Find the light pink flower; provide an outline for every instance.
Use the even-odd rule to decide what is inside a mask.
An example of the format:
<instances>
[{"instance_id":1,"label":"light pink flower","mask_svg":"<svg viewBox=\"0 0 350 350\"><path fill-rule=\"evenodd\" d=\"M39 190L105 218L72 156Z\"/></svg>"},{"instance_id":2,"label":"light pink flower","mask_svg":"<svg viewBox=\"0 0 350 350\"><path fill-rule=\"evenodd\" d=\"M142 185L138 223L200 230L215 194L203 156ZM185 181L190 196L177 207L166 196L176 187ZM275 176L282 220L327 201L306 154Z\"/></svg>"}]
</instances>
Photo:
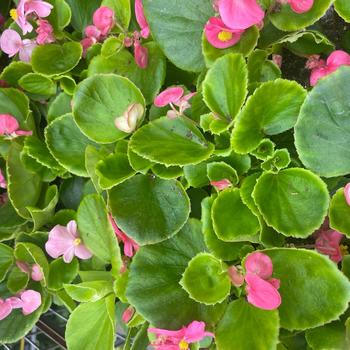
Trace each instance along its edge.
<instances>
[{"instance_id":1,"label":"light pink flower","mask_svg":"<svg viewBox=\"0 0 350 350\"><path fill-rule=\"evenodd\" d=\"M128 306L130 307L126 308L122 315L122 320L124 323L128 323L132 318L135 312L135 310L132 306Z\"/></svg>"},{"instance_id":2,"label":"light pink flower","mask_svg":"<svg viewBox=\"0 0 350 350\"><path fill-rule=\"evenodd\" d=\"M139 103L134 103L130 105L129 105L127 109L123 114L122 116L115 119L115 126L120 130L124 132L129 133L133 132L142 118L144 113L144 107Z\"/></svg>"},{"instance_id":3,"label":"light pink flower","mask_svg":"<svg viewBox=\"0 0 350 350\"><path fill-rule=\"evenodd\" d=\"M135 0L135 11L136 19L141 29L141 35L142 37L147 39L149 37L150 33L150 29L146 18L144 12L142 0Z\"/></svg>"},{"instance_id":4,"label":"light pink flower","mask_svg":"<svg viewBox=\"0 0 350 350\"><path fill-rule=\"evenodd\" d=\"M315 247L317 251L330 257L330 259L336 263L339 263L343 258L341 249L340 242L344 236L337 231L331 229L324 231L318 232L315 243Z\"/></svg>"},{"instance_id":5,"label":"light pink flower","mask_svg":"<svg viewBox=\"0 0 350 350\"><path fill-rule=\"evenodd\" d=\"M181 87L169 87L158 95L155 99L153 104L157 107L164 107L169 104L179 102L181 98L184 94L184 89Z\"/></svg>"},{"instance_id":6,"label":"light pink flower","mask_svg":"<svg viewBox=\"0 0 350 350\"><path fill-rule=\"evenodd\" d=\"M80 43L82 45L83 51L83 57L86 57L87 51L89 48L97 42L95 38L91 37L88 37L81 40Z\"/></svg>"},{"instance_id":7,"label":"light pink flower","mask_svg":"<svg viewBox=\"0 0 350 350\"><path fill-rule=\"evenodd\" d=\"M20 299L22 303L21 306L23 315L28 315L32 313L40 307L41 303L41 295L39 292L32 290L26 290L20 294Z\"/></svg>"},{"instance_id":8,"label":"light pink flower","mask_svg":"<svg viewBox=\"0 0 350 350\"><path fill-rule=\"evenodd\" d=\"M111 224L118 239L122 241L124 245L124 254L128 257L133 257L136 252L139 248L138 244L130 238L123 232L120 230L115 221L112 215L109 215L109 220Z\"/></svg>"},{"instance_id":9,"label":"light pink flower","mask_svg":"<svg viewBox=\"0 0 350 350\"><path fill-rule=\"evenodd\" d=\"M273 271L273 265L270 257L260 252L253 252L246 258L245 265L246 271L245 280L247 284L246 291L247 289L247 298L248 302L257 307L262 309L269 310L277 309L281 303L281 297L278 291L280 284L279 279L271 278Z\"/></svg>"},{"instance_id":10,"label":"light pink flower","mask_svg":"<svg viewBox=\"0 0 350 350\"><path fill-rule=\"evenodd\" d=\"M139 40L135 40L134 43L134 53L135 61L138 66L143 69L146 69L148 65L148 49L145 47L141 45Z\"/></svg>"},{"instance_id":11,"label":"light pink flower","mask_svg":"<svg viewBox=\"0 0 350 350\"><path fill-rule=\"evenodd\" d=\"M263 19L265 14L264 12L257 2L257 0L219 0L218 6L220 15L224 24L228 27L232 29L239 30L244 30L254 25L261 23Z\"/></svg>"},{"instance_id":12,"label":"light pink flower","mask_svg":"<svg viewBox=\"0 0 350 350\"><path fill-rule=\"evenodd\" d=\"M227 48L236 44L240 40L242 33L243 35L244 30L239 30L231 29L225 25L221 19L217 17L211 17L207 23L204 28L206 37L209 43L213 46L217 48L222 49Z\"/></svg>"},{"instance_id":13,"label":"light pink flower","mask_svg":"<svg viewBox=\"0 0 350 350\"><path fill-rule=\"evenodd\" d=\"M20 130L19 127L18 120L17 122L16 118L11 115L7 114L0 114L0 136L5 136L9 138L14 138L18 136L28 136L32 135L32 131Z\"/></svg>"},{"instance_id":14,"label":"light pink flower","mask_svg":"<svg viewBox=\"0 0 350 350\"><path fill-rule=\"evenodd\" d=\"M49 233L49 238L45 245L46 252L52 257L57 258L62 255L65 263L70 263L75 255L76 256L81 259L88 259L92 257L92 254L86 247L83 243L79 235L76 221L72 220L66 226L56 225Z\"/></svg>"},{"instance_id":15,"label":"light pink flower","mask_svg":"<svg viewBox=\"0 0 350 350\"><path fill-rule=\"evenodd\" d=\"M350 183L348 183L344 188L344 193L345 199L348 205L350 206Z\"/></svg>"},{"instance_id":16,"label":"light pink flower","mask_svg":"<svg viewBox=\"0 0 350 350\"><path fill-rule=\"evenodd\" d=\"M239 270L238 270L236 266L230 266L228 269L228 274L233 285L237 287L239 287L243 285L245 278L244 279L244 274Z\"/></svg>"},{"instance_id":17,"label":"light pink flower","mask_svg":"<svg viewBox=\"0 0 350 350\"><path fill-rule=\"evenodd\" d=\"M200 341L207 336L214 337L213 333L205 331L205 322L193 321L188 326L176 331L169 330L156 328L149 328L148 332L154 333L158 338L151 344L156 350L185 350L189 349L189 344L195 343Z\"/></svg>"},{"instance_id":18,"label":"light pink flower","mask_svg":"<svg viewBox=\"0 0 350 350\"><path fill-rule=\"evenodd\" d=\"M0 188L6 189L7 187L7 183L4 175L3 174L1 168L0 170Z\"/></svg>"},{"instance_id":19,"label":"light pink flower","mask_svg":"<svg viewBox=\"0 0 350 350\"><path fill-rule=\"evenodd\" d=\"M43 278L44 277L41 269L39 265L37 264L33 264L31 267L28 263L21 261L16 261L16 264L19 269L23 272L28 274L34 281L41 281Z\"/></svg>"},{"instance_id":20,"label":"light pink flower","mask_svg":"<svg viewBox=\"0 0 350 350\"><path fill-rule=\"evenodd\" d=\"M53 28L49 22L47 20L39 19L38 21L39 27L35 30L38 35L36 39L36 42L40 45L51 43L55 41L55 38L53 34Z\"/></svg>"},{"instance_id":21,"label":"light pink flower","mask_svg":"<svg viewBox=\"0 0 350 350\"><path fill-rule=\"evenodd\" d=\"M310 11L314 3L314 0L279 0L280 3L284 4L288 3L293 11L296 13L300 14Z\"/></svg>"},{"instance_id":22,"label":"light pink flower","mask_svg":"<svg viewBox=\"0 0 350 350\"><path fill-rule=\"evenodd\" d=\"M4 319L11 313L13 308L12 305L11 301L8 299L4 300L0 298L0 321Z\"/></svg>"},{"instance_id":23,"label":"light pink flower","mask_svg":"<svg viewBox=\"0 0 350 350\"><path fill-rule=\"evenodd\" d=\"M221 191L226 189L232 186L232 183L227 179L222 179L224 180L216 181L211 181L210 184L215 187L218 191Z\"/></svg>"},{"instance_id":24,"label":"light pink flower","mask_svg":"<svg viewBox=\"0 0 350 350\"><path fill-rule=\"evenodd\" d=\"M19 34L15 31L11 29L6 29L2 34L0 40L0 46L2 51L9 55L9 57L13 57L18 53L21 61L28 62L30 61L32 52L36 45L35 41L27 39L22 40Z\"/></svg>"},{"instance_id":25,"label":"light pink flower","mask_svg":"<svg viewBox=\"0 0 350 350\"><path fill-rule=\"evenodd\" d=\"M97 27L93 25L90 25L85 28L85 34L87 38L93 38L97 41L99 40L101 36L101 32Z\"/></svg>"},{"instance_id":26,"label":"light pink flower","mask_svg":"<svg viewBox=\"0 0 350 350\"><path fill-rule=\"evenodd\" d=\"M115 16L114 12L111 8L104 6L102 6L95 11L93 17L93 23L98 30L102 33L100 34L104 36L108 35L112 28L114 27L115 23Z\"/></svg>"}]
</instances>

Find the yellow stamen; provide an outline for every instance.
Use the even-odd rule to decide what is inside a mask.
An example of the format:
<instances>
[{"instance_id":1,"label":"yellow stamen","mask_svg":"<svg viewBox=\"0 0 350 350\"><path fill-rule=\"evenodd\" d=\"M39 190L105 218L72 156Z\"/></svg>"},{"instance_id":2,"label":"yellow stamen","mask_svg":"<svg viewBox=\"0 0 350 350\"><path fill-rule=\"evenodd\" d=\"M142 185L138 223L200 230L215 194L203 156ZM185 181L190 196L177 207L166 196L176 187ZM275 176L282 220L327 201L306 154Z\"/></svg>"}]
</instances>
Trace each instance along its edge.
<instances>
[{"instance_id":1,"label":"yellow stamen","mask_svg":"<svg viewBox=\"0 0 350 350\"><path fill-rule=\"evenodd\" d=\"M186 341L182 340L181 341L179 344L179 349L182 350L188 350L189 346L189 345Z\"/></svg>"},{"instance_id":2,"label":"yellow stamen","mask_svg":"<svg viewBox=\"0 0 350 350\"><path fill-rule=\"evenodd\" d=\"M18 18L18 13L16 9L11 9L10 12L10 16L13 20L17 20Z\"/></svg>"},{"instance_id":3,"label":"yellow stamen","mask_svg":"<svg viewBox=\"0 0 350 350\"><path fill-rule=\"evenodd\" d=\"M81 239L79 238L77 238L75 239L73 244L76 246L80 245L81 243Z\"/></svg>"},{"instance_id":4,"label":"yellow stamen","mask_svg":"<svg viewBox=\"0 0 350 350\"><path fill-rule=\"evenodd\" d=\"M227 31L221 31L218 35L218 39L223 42L226 42L232 39L232 33Z\"/></svg>"},{"instance_id":5,"label":"yellow stamen","mask_svg":"<svg viewBox=\"0 0 350 350\"><path fill-rule=\"evenodd\" d=\"M340 249L341 253L342 256L350 254L349 253L348 246L342 245L340 245Z\"/></svg>"}]
</instances>

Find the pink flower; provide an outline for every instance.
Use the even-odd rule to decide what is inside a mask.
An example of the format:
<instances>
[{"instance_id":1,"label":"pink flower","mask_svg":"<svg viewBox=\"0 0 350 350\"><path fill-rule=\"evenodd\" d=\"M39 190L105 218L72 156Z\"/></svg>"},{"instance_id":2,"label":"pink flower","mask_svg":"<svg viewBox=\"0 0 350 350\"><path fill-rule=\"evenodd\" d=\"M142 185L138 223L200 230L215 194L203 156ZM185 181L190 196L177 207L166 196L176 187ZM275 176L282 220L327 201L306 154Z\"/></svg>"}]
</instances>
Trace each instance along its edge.
<instances>
[{"instance_id":1,"label":"pink flower","mask_svg":"<svg viewBox=\"0 0 350 350\"><path fill-rule=\"evenodd\" d=\"M36 291L32 290L26 290L20 294L20 298L21 302L22 312L24 315L28 315L32 313L40 307L41 303L41 294Z\"/></svg>"},{"instance_id":2,"label":"pink flower","mask_svg":"<svg viewBox=\"0 0 350 350\"><path fill-rule=\"evenodd\" d=\"M296 13L301 14L309 11L312 7L314 3L314 0L279 0L280 3L284 4L288 3L293 11Z\"/></svg>"},{"instance_id":3,"label":"pink flower","mask_svg":"<svg viewBox=\"0 0 350 350\"><path fill-rule=\"evenodd\" d=\"M49 233L49 240L45 243L45 248L47 252L51 257L56 258L63 256L64 263L70 263L75 255L76 256L81 259L88 259L92 257L92 253L88 250L79 237L79 233L76 221L72 220L65 227L60 225L56 225Z\"/></svg>"},{"instance_id":4,"label":"pink flower","mask_svg":"<svg viewBox=\"0 0 350 350\"><path fill-rule=\"evenodd\" d=\"M244 276L241 271L238 270L236 266L230 266L228 269L228 274L233 285L237 287L239 287L243 285L245 279Z\"/></svg>"},{"instance_id":5,"label":"pink flower","mask_svg":"<svg viewBox=\"0 0 350 350\"><path fill-rule=\"evenodd\" d=\"M108 35L112 28L114 27L115 23L115 15L113 10L108 7L104 6L102 6L95 11L93 17L93 23L98 30L100 30L102 36L104 36Z\"/></svg>"},{"instance_id":6,"label":"pink flower","mask_svg":"<svg viewBox=\"0 0 350 350\"><path fill-rule=\"evenodd\" d=\"M34 281L41 281L43 278L43 274L41 269L39 265L38 264L34 264L31 266L25 262L20 261L16 261L16 264L19 269L23 272L28 274Z\"/></svg>"},{"instance_id":7,"label":"pink flower","mask_svg":"<svg viewBox=\"0 0 350 350\"><path fill-rule=\"evenodd\" d=\"M222 179L224 180L216 181L211 181L210 184L215 187L218 191L221 191L226 189L232 186L231 182L227 179Z\"/></svg>"},{"instance_id":8,"label":"pink flower","mask_svg":"<svg viewBox=\"0 0 350 350\"><path fill-rule=\"evenodd\" d=\"M0 168L0 188L6 189L7 187L7 183L5 178Z\"/></svg>"},{"instance_id":9,"label":"pink flower","mask_svg":"<svg viewBox=\"0 0 350 350\"><path fill-rule=\"evenodd\" d=\"M2 34L0 40L0 46L2 51L9 55L9 57L12 57L19 53L19 57L21 61L28 62L30 61L32 52L36 45L34 41L27 39L22 40L19 34L15 31L11 29L6 29Z\"/></svg>"},{"instance_id":10,"label":"pink flower","mask_svg":"<svg viewBox=\"0 0 350 350\"><path fill-rule=\"evenodd\" d=\"M306 67L312 70L310 78L310 85L315 86L318 80L334 72L341 66L346 65L350 65L350 55L342 50L338 50L331 53L331 54L326 61L319 59L319 56L312 55L306 63Z\"/></svg>"},{"instance_id":11,"label":"pink flower","mask_svg":"<svg viewBox=\"0 0 350 350\"><path fill-rule=\"evenodd\" d=\"M265 14L261 7L258 4L256 0L219 0L218 6L220 15L225 25L230 28L236 30L244 30L254 25L261 23L263 19Z\"/></svg>"},{"instance_id":12,"label":"pink flower","mask_svg":"<svg viewBox=\"0 0 350 350\"><path fill-rule=\"evenodd\" d=\"M134 103L130 105L129 106L122 116L115 119L115 126L120 130L124 132L129 133L133 132L142 118L144 113L144 107L140 104L138 103Z\"/></svg>"},{"instance_id":13,"label":"pink flower","mask_svg":"<svg viewBox=\"0 0 350 350\"><path fill-rule=\"evenodd\" d=\"M317 237L315 243L315 247L317 251L330 257L330 259L336 263L339 263L342 259L342 252L341 248L340 243L343 237L343 235L337 231L329 229L331 230L322 231L317 233Z\"/></svg>"},{"instance_id":14,"label":"pink flower","mask_svg":"<svg viewBox=\"0 0 350 350\"><path fill-rule=\"evenodd\" d=\"M83 57L86 57L87 51L90 47L96 43L96 39L92 37L88 37L81 40L80 43L82 45L83 51Z\"/></svg>"},{"instance_id":15,"label":"pink flower","mask_svg":"<svg viewBox=\"0 0 350 350\"><path fill-rule=\"evenodd\" d=\"M39 27L35 30L38 35L36 39L37 43L40 45L51 43L55 41L55 38L53 34L53 28L50 23L46 20L39 19L38 21Z\"/></svg>"},{"instance_id":16,"label":"pink flower","mask_svg":"<svg viewBox=\"0 0 350 350\"><path fill-rule=\"evenodd\" d=\"M118 239L119 239L123 242L124 246L124 254L128 257L133 257L135 253L139 248L138 244L130 238L123 232L120 230L115 221L112 215L109 215L109 220L111 224Z\"/></svg>"},{"instance_id":17,"label":"pink flower","mask_svg":"<svg viewBox=\"0 0 350 350\"><path fill-rule=\"evenodd\" d=\"M245 280L247 284L246 291L247 289L247 298L248 302L257 307L266 310L273 310L278 308L281 303L281 297L277 289L280 287L280 281L277 279L271 278L273 271L273 265L270 257L260 252L254 252L246 258L245 264L246 272Z\"/></svg>"},{"instance_id":18,"label":"pink flower","mask_svg":"<svg viewBox=\"0 0 350 350\"><path fill-rule=\"evenodd\" d=\"M8 299L4 300L0 298L0 321L4 319L11 313L13 308L12 307L11 301Z\"/></svg>"},{"instance_id":19,"label":"pink flower","mask_svg":"<svg viewBox=\"0 0 350 350\"><path fill-rule=\"evenodd\" d=\"M136 19L141 29L141 36L146 39L149 37L150 33L150 29L146 18L144 12L142 0L135 0L135 11Z\"/></svg>"},{"instance_id":20,"label":"pink flower","mask_svg":"<svg viewBox=\"0 0 350 350\"><path fill-rule=\"evenodd\" d=\"M19 127L18 120L17 122L16 118L11 115L7 114L0 114L0 136L5 136L9 138L14 138L18 136L28 136L32 135L32 131L20 130Z\"/></svg>"},{"instance_id":21,"label":"pink flower","mask_svg":"<svg viewBox=\"0 0 350 350\"><path fill-rule=\"evenodd\" d=\"M141 45L139 40L135 40L134 43L134 53L135 61L138 66L143 69L146 69L148 65L148 49L145 47Z\"/></svg>"},{"instance_id":22,"label":"pink flower","mask_svg":"<svg viewBox=\"0 0 350 350\"><path fill-rule=\"evenodd\" d=\"M97 27L93 25L90 25L85 28L85 34L87 38L93 38L97 41L99 40L101 36L101 32Z\"/></svg>"},{"instance_id":23,"label":"pink flower","mask_svg":"<svg viewBox=\"0 0 350 350\"><path fill-rule=\"evenodd\" d=\"M135 312L135 310L132 306L128 306L130 307L126 308L122 315L122 320L124 323L128 323L132 318Z\"/></svg>"},{"instance_id":24,"label":"pink flower","mask_svg":"<svg viewBox=\"0 0 350 350\"><path fill-rule=\"evenodd\" d=\"M280 69L282 66L283 58L282 56L277 54L273 54L272 56L272 60L274 64L276 64Z\"/></svg>"},{"instance_id":25,"label":"pink flower","mask_svg":"<svg viewBox=\"0 0 350 350\"><path fill-rule=\"evenodd\" d=\"M217 48L222 49L227 48L234 45L239 41L244 30L239 30L231 29L225 25L221 19L217 17L211 17L207 23L204 28L206 37L209 43L213 46Z\"/></svg>"},{"instance_id":26,"label":"pink flower","mask_svg":"<svg viewBox=\"0 0 350 350\"><path fill-rule=\"evenodd\" d=\"M345 199L348 205L350 206L350 183L349 183L345 186L344 191L344 193Z\"/></svg>"},{"instance_id":27,"label":"pink flower","mask_svg":"<svg viewBox=\"0 0 350 350\"><path fill-rule=\"evenodd\" d=\"M179 350L177 349L185 350L190 349L189 344L195 343L202 340L205 336L214 337L213 333L205 331L205 322L193 321L188 326L176 331L172 331L163 329L153 328L149 328L148 331L155 334L158 338L151 345L157 350Z\"/></svg>"}]
</instances>

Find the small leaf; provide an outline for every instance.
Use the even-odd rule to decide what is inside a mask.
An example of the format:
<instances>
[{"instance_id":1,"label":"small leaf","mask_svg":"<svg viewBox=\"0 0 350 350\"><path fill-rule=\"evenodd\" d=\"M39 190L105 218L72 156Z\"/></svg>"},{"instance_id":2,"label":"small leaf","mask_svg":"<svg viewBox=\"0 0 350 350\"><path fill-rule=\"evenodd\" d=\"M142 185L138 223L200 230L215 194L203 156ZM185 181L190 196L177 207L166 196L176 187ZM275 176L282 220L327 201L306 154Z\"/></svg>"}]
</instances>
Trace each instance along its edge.
<instances>
[{"instance_id":1,"label":"small leaf","mask_svg":"<svg viewBox=\"0 0 350 350\"><path fill-rule=\"evenodd\" d=\"M113 293L113 285L111 281L104 281L99 281L84 282L77 284L64 284L64 288L68 295L74 300L81 302L95 302L103 298L107 295Z\"/></svg>"},{"instance_id":2,"label":"small leaf","mask_svg":"<svg viewBox=\"0 0 350 350\"><path fill-rule=\"evenodd\" d=\"M278 172L280 170L287 167L289 164L291 160L290 155L288 151L288 149L280 149L275 151L271 157L269 157L261 164L261 168L266 171Z\"/></svg>"},{"instance_id":3,"label":"small leaf","mask_svg":"<svg viewBox=\"0 0 350 350\"><path fill-rule=\"evenodd\" d=\"M21 271L18 267L14 267L10 272L7 279L7 288L14 294L16 294L22 290L24 290L29 280L29 276L28 274Z\"/></svg>"},{"instance_id":4,"label":"small leaf","mask_svg":"<svg viewBox=\"0 0 350 350\"><path fill-rule=\"evenodd\" d=\"M329 212L330 227L350 237L350 207L347 203L345 199L344 188L340 188L334 195L331 200Z\"/></svg>"},{"instance_id":5,"label":"small leaf","mask_svg":"<svg viewBox=\"0 0 350 350\"><path fill-rule=\"evenodd\" d=\"M0 281L4 280L9 269L12 266L13 262L13 249L7 245L5 244L0 243Z\"/></svg>"},{"instance_id":6,"label":"small leaf","mask_svg":"<svg viewBox=\"0 0 350 350\"><path fill-rule=\"evenodd\" d=\"M31 94L38 95L42 96L46 98L56 94L56 84L50 79L44 75L36 73L28 73L21 78L18 82L19 86Z\"/></svg>"},{"instance_id":7,"label":"small leaf","mask_svg":"<svg viewBox=\"0 0 350 350\"><path fill-rule=\"evenodd\" d=\"M18 85L18 81L25 75L32 72L32 68L30 64L20 61L12 61L11 63L4 68L2 72L0 77L1 79L6 81L9 85L13 87L17 87Z\"/></svg>"},{"instance_id":8,"label":"small leaf","mask_svg":"<svg viewBox=\"0 0 350 350\"><path fill-rule=\"evenodd\" d=\"M231 166L224 162L214 162L207 164L207 171L208 177L210 181L219 181L224 179L228 179L233 185L236 185L239 181L238 175L235 169L234 170Z\"/></svg>"},{"instance_id":9,"label":"small leaf","mask_svg":"<svg viewBox=\"0 0 350 350\"><path fill-rule=\"evenodd\" d=\"M103 0L101 4L101 6L106 6L114 10L114 12L116 16L116 21L120 24L126 29L128 29L130 20L131 18L131 11L130 0Z\"/></svg>"}]
</instances>

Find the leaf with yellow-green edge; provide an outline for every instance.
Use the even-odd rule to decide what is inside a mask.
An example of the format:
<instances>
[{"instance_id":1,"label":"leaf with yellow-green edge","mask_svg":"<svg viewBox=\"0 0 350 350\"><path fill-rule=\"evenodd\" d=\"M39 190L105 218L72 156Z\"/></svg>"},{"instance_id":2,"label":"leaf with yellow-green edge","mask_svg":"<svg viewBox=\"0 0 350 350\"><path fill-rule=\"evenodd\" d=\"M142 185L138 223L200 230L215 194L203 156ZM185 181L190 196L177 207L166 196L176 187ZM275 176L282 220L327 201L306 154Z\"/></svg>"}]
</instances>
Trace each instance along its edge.
<instances>
[{"instance_id":1,"label":"leaf with yellow-green edge","mask_svg":"<svg viewBox=\"0 0 350 350\"><path fill-rule=\"evenodd\" d=\"M50 14L47 19L56 31L61 31L67 26L68 26L71 20L72 14L71 10L69 6L65 0L49 0L48 2L52 4L53 8Z\"/></svg>"},{"instance_id":2,"label":"leaf with yellow-green edge","mask_svg":"<svg viewBox=\"0 0 350 350\"><path fill-rule=\"evenodd\" d=\"M12 61L11 63L4 68L0 76L1 79L6 81L10 86L16 87L18 86L18 82L22 76L32 72L32 68L31 65L25 62L19 61Z\"/></svg>"},{"instance_id":3,"label":"leaf with yellow-green edge","mask_svg":"<svg viewBox=\"0 0 350 350\"><path fill-rule=\"evenodd\" d=\"M210 181L219 181L225 179L229 180L233 185L236 185L239 181L238 175L236 170L228 164L225 162L222 161L218 162L212 162L208 164L207 165L207 174Z\"/></svg>"},{"instance_id":4,"label":"leaf with yellow-green edge","mask_svg":"<svg viewBox=\"0 0 350 350\"><path fill-rule=\"evenodd\" d=\"M117 23L127 30L128 29L131 17L131 7L130 0L103 0L101 4L101 6L106 6L110 8L114 11L116 18Z\"/></svg>"},{"instance_id":5,"label":"leaf with yellow-green edge","mask_svg":"<svg viewBox=\"0 0 350 350\"><path fill-rule=\"evenodd\" d=\"M57 291L62 289L64 284L71 283L77 275L79 270L79 263L76 257L68 264L63 261L63 258L58 258L50 263L49 270L48 284L48 288L51 290Z\"/></svg>"},{"instance_id":6,"label":"leaf with yellow-green edge","mask_svg":"<svg viewBox=\"0 0 350 350\"><path fill-rule=\"evenodd\" d=\"M231 140L233 149L238 153L247 153L255 149L266 135L275 135L283 132L293 127L297 120L299 112L306 95L305 89L294 81L279 79L261 84L249 98L241 112L237 117Z\"/></svg>"},{"instance_id":7,"label":"leaf with yellow-green edge","mask_svg":"<svg viewBox=\"0 0 350 350\"><path fill-rule=\"evenodd\" d=\"M13 249L7 245L6 244L0 243L0 282L5 278L7 273L9 269L13 263Z\"/></svg>"},{"instance_id":8,"label":"leaf with yellow-green edge","mask_svg":"<svg viewBox=\"0 0 350 350\"><path fill-rule=\"evenodd\" d=\"M164 165L160 164L156 164L151 167L153 173L157 176L163 179L174 179L179 177L183 175L183 168L182 168L178 166L170 166L168 167Z\"/></svg>"},{"instance_id":9,"label":"leaf with yellow-green edge","mask_svg":"<svg viewBox=\"0 0 350 350\"><path fill-rule=\"evenodd\" d=\"M16 294L21 291L25 289L29 280L29 274L20 270L16 265L10 272L7 278L7 288L14 294Z\"/></svg>"},{"instance_id":10,"label":"leaf with yellow-green edge","mask_svg":"<svg viewBox=\"0 0 350 350\"><path fill-rule=\"evenodd\" d=\"M22 77L18 82L19 86L30 94L34 95L35 99L43 99L48 98L56 94L57 87L55 83L51 79L44 75L36 73L28 73Z\"/></svg>"},{"instance_id":11,"label":"leaf with yellow-green edge","mask_svg":"<svg viewBox=\"0 0 350 350\"><path fill-rule=\"evenodd\" d=\"M341 17L347 22L349 23L350 21L350 3L346 0L335 0L334 7L336 11L339 15Z\"/></svg>"},{"instance_id":12,"label":"leaf with yellow-green edge","mask_svg":"<svg viewBox=\"0 0 350 350\"><path fill-rule=\"evenodd\" d=\"M74 300L80 302L94 302L99 300L103 298L107 295L113 293L113 281L100 280L98 281L94 281L84 282L76 284L64 284L63 286L67 294Z\"/></svg>"},{"instance_id":13,"label":"leaf with yellow-green edge","mask_svg":"<svg viewBox=\"0 0 350 350\"><path fill-rule=\"evenodd\" d=\"M344 234L348 237L350 237L350 206L347 204L344 193L344 188L340 188L334 195L331 200L330 204L329 213L329 217L330 227Z\"/></svg>"}]
</instances>

